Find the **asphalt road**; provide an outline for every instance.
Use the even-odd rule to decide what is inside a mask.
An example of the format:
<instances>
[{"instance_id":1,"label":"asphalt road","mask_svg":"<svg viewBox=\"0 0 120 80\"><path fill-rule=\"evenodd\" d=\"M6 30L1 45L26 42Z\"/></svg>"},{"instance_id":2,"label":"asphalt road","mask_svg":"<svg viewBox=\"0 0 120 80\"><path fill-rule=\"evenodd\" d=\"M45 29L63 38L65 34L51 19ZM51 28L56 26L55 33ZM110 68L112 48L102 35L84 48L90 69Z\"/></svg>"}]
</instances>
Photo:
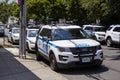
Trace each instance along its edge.
<instances>
[{"instance_id":1,"label":"asphalt road","mask_svg":"<svg viewBox=\"0 0 120 80\"><path fill-rule=\"evenodd\" d=\"M106 45L102 45L103 50L104 54L104 61L101 67L93 67L77 68L67 69L59 71L58 73L65 77L69 80L80 80L80 79L84 80L82 79L87 80L120 80L120 48L118 47L107 47ZM48 62L44 60L45 61L41 61L39 62L40 64L46 66L44 67L49 67L49 63ZM32 53L27 53L27 55L29 55L33 57L33 59L37 58L35 56L35 52L30 52ZM4 44L3 43L3 39L4 40L2 36L0 39L0 45ZM10 46L11 44L14 48L15 47L19 48L18 44L12 45L11 43ZM8 44L6 40L8 39L5 39L5 44Z\"/></svg>"}]
</instances>

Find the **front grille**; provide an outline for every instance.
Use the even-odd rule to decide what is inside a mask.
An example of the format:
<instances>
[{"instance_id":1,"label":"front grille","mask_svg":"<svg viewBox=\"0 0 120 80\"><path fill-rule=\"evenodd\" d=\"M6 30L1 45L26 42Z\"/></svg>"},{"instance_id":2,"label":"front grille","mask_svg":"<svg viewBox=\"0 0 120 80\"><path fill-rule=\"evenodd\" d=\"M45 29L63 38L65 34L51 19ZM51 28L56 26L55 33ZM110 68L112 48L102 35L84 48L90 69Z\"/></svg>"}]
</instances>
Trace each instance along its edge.
<instances>
[{"instance_id":1,"label":"front grille","mask_svg":"<svg viewBox=\"0 0 120 80\"><path fill-rule=\"evenodd\" d=\"M91 54L95 54L96 50L96 47L94 46L92 47L88 47L76 48L70 48L70 49L72 53L72 54L76 55L80 54L78 55Z\"/></svg>"}]
</instances>

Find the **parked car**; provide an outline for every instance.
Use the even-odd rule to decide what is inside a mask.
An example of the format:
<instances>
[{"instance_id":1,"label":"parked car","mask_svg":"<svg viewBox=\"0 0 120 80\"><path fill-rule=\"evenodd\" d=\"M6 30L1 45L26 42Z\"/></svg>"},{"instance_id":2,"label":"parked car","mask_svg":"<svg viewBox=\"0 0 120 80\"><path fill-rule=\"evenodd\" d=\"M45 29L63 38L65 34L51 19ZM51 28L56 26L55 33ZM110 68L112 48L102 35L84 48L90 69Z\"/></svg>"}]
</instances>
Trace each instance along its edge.
<instances>
[{"instance_id":1,"label":"parked car","mask_svg":"<svg viewBox=\"0 0 120 80\"><path fill-rule=\"evenodd\" d=\"M92 31L90 30L84 30L88 35L90 38L94 39L94 35Z\"/></svg>"},{"instance_id":2,"label":"parked car","mask_svg":"<svg viewBox=\"0 0 120 80\"><path fill-rule=\"evenodd\" d=\"M78 26L72 25L57 25L53 26L49 25L44 25L38 33L37 35L36 42L36 58L37 60L41 60L43 58L47 59L50 63L50 65L51 69L56 71L60 69L61 68L65 68L83 66L88 66L92 65L99 66L102 64L103 60L103 52L100 43L92 39L90 39L86 32Z\"/></svg>"},{"instance_id":3,"label":"parked car","mask_svg":"<svg viewBox=\"0 0 120 80\"><path fill-rule=\"evenodd\" d=\"M83 25L83 28L84 30L91 31L92 33L90 35L93 36L95 40L96 39L97 41L99 41L99 42L105 42L105 27L104 26L97 26L97 25ZM88 34L89 34L89 33Z\"/></svg>"},{"instance_id":4,"label":"parked car","mask_svg":"<svg viewBox=\"0 0 120 80\"><path fill-rule=\"evenodd\" d=\"M26 44L27 50L28 52L35 51L35 47L36 35L39 29L40 28L36 28L35 27L31 28L27 28L26 31L27 35L26 33Z\"/></svg>"},{"instance_id":5,"label":"parked car","mask_svg":"<svg viewBox=\"0 0 120 80\"><path fill-rule=\"evenodd\" d=\"M4 36L4 27L1 23L0 26L0 36Z\"/></svg>"},{"instance_id":6,"label":"parked car","mask_svg":"<svg viewBox=\"0 0 120 80\"><path fill-rule=\"evenodd\" d=\"M11 30L10 28L7 36L8 42L12 42L14 44L15 43L19 43L19 40L20 28L11 28Z\"/></svg>"},{"instance_id":7,"label":"parked car","mask_svg":"<svg viewBox=\"0 0 120 80\"><path fill-rule=\"evenodd\" d=\"M109 47L113 45L114 44L119 44L120 46L120 25L111 25L106 31L106 36L105 37L107 46Z\"/></svg>"}]
</instances>

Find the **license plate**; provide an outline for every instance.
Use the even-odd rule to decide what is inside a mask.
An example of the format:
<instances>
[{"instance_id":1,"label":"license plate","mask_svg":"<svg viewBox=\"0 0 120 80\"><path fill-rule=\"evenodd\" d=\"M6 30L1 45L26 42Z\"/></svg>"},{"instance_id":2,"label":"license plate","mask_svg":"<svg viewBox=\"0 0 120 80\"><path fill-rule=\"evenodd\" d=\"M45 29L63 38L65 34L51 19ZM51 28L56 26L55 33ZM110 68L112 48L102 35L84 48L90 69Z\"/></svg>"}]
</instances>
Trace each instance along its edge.
<instances>
[{"instance_id":1,"label":"license plate","mask_svg":"<svg viewBox=\"0 0 120 80\"><path fill-rule=\"evenodd\" d=\"M88 57L84 57L86 58L82 58L82 62L85 63L86 62L90 62L90 58Z\"/></svg>"}]
</instances>

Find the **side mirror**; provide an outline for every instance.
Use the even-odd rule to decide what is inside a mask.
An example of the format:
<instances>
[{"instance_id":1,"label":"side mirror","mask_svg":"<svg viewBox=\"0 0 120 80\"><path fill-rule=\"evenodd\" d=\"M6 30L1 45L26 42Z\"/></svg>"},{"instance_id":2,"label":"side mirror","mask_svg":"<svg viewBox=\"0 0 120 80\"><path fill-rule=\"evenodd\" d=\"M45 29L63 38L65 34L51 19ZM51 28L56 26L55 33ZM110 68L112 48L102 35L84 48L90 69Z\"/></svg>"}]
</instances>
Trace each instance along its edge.
<instances>
[{"instance_id":1,"label":"side mirror","mask_svg":"<svg viewBox=\"0 0 120 80\"><path fill-rule=\"evenodd\" d=\"M43 40L51 41L50 40L52 39L46 36L43 36Z\"/></svg>"}]
</instances>

